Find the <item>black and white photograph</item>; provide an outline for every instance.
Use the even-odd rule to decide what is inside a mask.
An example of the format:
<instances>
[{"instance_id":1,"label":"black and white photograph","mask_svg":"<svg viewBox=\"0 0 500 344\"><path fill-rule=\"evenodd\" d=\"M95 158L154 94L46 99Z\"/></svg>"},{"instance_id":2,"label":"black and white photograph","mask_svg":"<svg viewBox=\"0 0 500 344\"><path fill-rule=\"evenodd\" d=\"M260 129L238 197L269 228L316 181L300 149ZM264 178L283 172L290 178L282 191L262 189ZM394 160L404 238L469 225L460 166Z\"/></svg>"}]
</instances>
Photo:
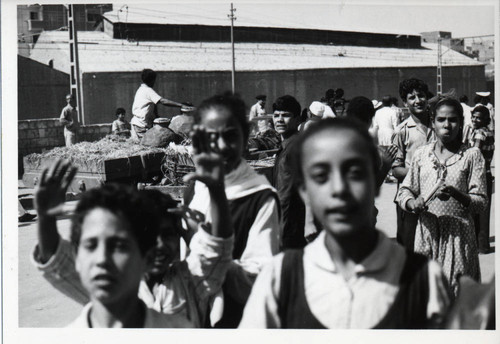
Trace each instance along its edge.
<instances>
[{"instance_id":1,"label":"black and white photograph","mask_svg":"<svg viewBox=\"0 0 500 344\"><path fill-rule=\"evenodd\" d=\"M123 1L110 3L45 1L33 3L1 1L2 83L2 339L7 343L74 343L157 340L230 342L240 341L422 343L498 343L495 294L496 256L495 120L497 67L500 7L496 1L360 1L301 2ZM92 328L121 328L127 331L86 330ZM17 196L18 218L14 218L13 199Z\"/></svg>"}]
</instances>

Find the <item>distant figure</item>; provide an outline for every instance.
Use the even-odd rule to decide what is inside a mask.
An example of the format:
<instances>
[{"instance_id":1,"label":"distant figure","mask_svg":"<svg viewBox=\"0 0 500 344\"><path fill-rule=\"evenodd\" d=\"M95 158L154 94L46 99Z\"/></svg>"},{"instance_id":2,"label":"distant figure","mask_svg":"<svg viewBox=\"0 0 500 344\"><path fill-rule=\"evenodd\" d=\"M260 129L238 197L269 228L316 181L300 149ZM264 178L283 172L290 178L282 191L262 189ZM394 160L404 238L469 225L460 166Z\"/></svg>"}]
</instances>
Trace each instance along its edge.
<instances>
[{"instance_id":1,"label":"distant figure","mask_svg":"<svg viewBox=\"0 0 500 344\"><path fill-rule=\"evenodd\" d=\"M382 147L389 147L391 144L391 139L395 129L398 124L398 116L396 111L391 108L391 96L384 96L382 100L382 106L378 108L373 119L373 130L377 133L378 141L378 145Z\"/></svg>"},{"instance_id":2,"label":"distant figure","mask_svg":"<svg viewBox=\"0 0 500 344\"><path fill-rule=\"evenodd\" d=\"M187 139L194 123L194 118L193 116L194 108L188 108L193 106L190 102L185 102L184 104L189 107L187 108L185 107L180 109L180 115L173 117L170 123L169 128L179 135Z\"/></svg>"},{"instance_id":3,"label":"distant figure","mask_svg":"<svg viewBox=\"0 0 500 344\"><path fill-rule=\"evenodd\" d=\"M325 105L318 101L313 101L307 110L307 117L306 121L301 123L298 128L299 132L302 131L306 130L311 124L318 121L322 119L323 116L325 111Z\"/></svg>"},{"instance_id":4,"label":"distant figure","mask_svg":"<svg viewBox=\"0 0 500 344\"><path fill-rule=\"evenodd\" d=\"M330 105L331 102L333 102L334 98L326 98L331 96L329 91L334 91L332 90L327 90L326 95L326 97L321 98L320 102L325 105L325 109L324 111L323 118L335 118L336 116L336 114L333 109Z\"/></svg>"},{"instance_id":5,"label":"distant figure","mask_svg":"<svg viewBox=\"0 0 500 344\"><path fill-rule=\"evenodd\" d=\"M116 111L116 115L117 119L112 123L112 134L125 137L130 137L130 127L131 129L130 123L125 120L126 109L122 108L117 108Z\"/></svg>"},{"instance_id":6,"label":"distant figure","mask_svg":"<svg viewBox=\"0 0 500 344\"><path fill-rule=\"evenodd\" d=\"M332 109L333 109L337 116L344 116L346 100L344 98L344 90L341 88L337 88L335 91L335 96Z\"/></svg>"},{"instance_id":7,"label":"distant figure","mask_svg":"<svg viewBox=\"0 0 500 344\"><path fill-rule=\"evenodd\" d=\"M131 135L133 139L141 139L146 131L152 127L154 119L158 117L157 109L156 105L159 103L165 106L183 107L183 104L163 98L153 89L157 76L156 72L150 69L144 69L141 76L142 82L135 95L132 110L133 117L131 121L132 126Z\"/></svg>"},{"instance_id":8,"label":"distant figure","mask_svg":"<svg viewBox=\"0 0 500 344\"><path fill-rule=\"evenodd\" d=\"M78 142L78 130L79 126L78 119L78 113L76 107L76 103L74 95L70 94L66 94L66 100L67 104L62 110L60 117L60 123L64 125L64 131L65 145L68 147Z\"/></svg>"},{"instance_id":9,"label":"distant figure","mask_svg":"<svg viewBox=\"0 0 500 344\"><path fill-rule=\"evenodd\" d=\"M464 121L464 127L472 124L471 119L471 108L468 104L469 99L468 98L466 95L462 95L459 99L460 102L463 109Z\"/></svg>"},{"instance_id":10,"label":"distant figure","mask_svg":"<svg viewBox=\"0 0 500 344\"><path fill-rule=\"evenodd\" d=\"M408 117L404 112L399 106L398 98L396 97L391 97L391 108L397 112L398 116L398 125L401 123Z\"/></svg>"},{"instance_id":11,"label":"distant figure","mask_svg":"<svg viewBox=\"0 0 500 344\"><path fill-rule=\"evenodd\" d=\"M259 95L255 98L257 99L257 103L256 103L251 107L249 115L249 120L251 124L252 127L255 128L255 123L251 121L257 117L266 115L267 114L265 108L267 97L266 95ZM268 120L261 120L257 122L257 132L263 132L269 129Z\"/></svg>"},{"instance_id":12,"label":"distant figure","mask_svg":"<svg viewBox=\"0 0 500 344\"><path fill-rule=\"evenodd\" d=\"M484 106L488 109L490 113L490 117L491 121L488 127L490 130L494 132L495 128L495 126L494 121L495 123L494 108L492 104L491 105L490 92L476 92L476 95L474 99L475 105L475 106L479 105L479 104Z\"/></svg>"}]
</instances>

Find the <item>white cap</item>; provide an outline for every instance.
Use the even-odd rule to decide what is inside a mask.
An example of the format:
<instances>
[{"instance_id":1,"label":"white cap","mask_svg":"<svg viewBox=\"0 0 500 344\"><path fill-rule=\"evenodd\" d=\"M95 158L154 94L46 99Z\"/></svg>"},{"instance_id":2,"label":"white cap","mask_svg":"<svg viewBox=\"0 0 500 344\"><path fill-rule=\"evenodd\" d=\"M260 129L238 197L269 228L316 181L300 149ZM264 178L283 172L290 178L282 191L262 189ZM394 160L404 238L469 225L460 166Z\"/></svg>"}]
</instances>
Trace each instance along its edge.
<instances>
[{"instance_id":1,"label":"white cap","mask_svg":"<svg viewBox=\"0 0 500 344\"><path fill-rule=\"evenodd\" d=\"M382 102L381 102L377 100L372 100L372 103L374 107L374 109L377 109L382 106Z\"/></svg>"},{"instance_id":2,"label":"white cap","mask_svg":"<svg viewBox=\"0 0 500 344\"><path fill-rule=\"evenodd\" d=\"M476 92L476 95L483 96L481 97L486 97L490 96L490 92Z\"/></svg>"},{"instance_id":3,"label":"white cap","mask_svg":"<svg viewBox=\"0 0 500 344\"><path fill-rule=\"evenodd\" d=\"M325 105L318 101L313 101L309 107L309 109L313 116L319 117L323 117L323 115L325 111Z\"/></svg>"}]
</instances>

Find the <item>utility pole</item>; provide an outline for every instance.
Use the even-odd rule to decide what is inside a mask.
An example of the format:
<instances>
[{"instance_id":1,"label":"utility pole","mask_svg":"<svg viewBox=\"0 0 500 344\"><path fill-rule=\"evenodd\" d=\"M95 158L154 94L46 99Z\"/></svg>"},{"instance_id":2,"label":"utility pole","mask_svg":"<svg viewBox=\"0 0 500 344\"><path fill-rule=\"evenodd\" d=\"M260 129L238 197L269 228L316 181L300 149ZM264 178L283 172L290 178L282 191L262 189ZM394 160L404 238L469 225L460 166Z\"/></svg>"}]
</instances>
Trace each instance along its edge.
<instances>
[{"instance_id":1,"label":"utility pole","mask_svg":"<svg viewBox=\"0 0 500 344\"><path fill-rule=\"evenodd\" d=\"M438 52L437 71L437 95L441 95L442 93L442 38L438 36Z\"/></svg>"},{"instance_id":2,"label":"utility pole","mask_svg":"<svg viewBox=\"0 0 500 344\"><path fill-rule=\"evenodd\" d=\"M78 120L80 124L85 124L85 120L83 110L83 98L81 90L80 71L79 67L78 48L77 31L74 19L75 17L74 9L74 5L70 4L65 6L67 6L69 41L70 55L70 82L71 94L76 98L78 113Z\"/></svg>"},{"instance_id":3,"label":"utility pole","mask_svg":"<svg viewBox=\"0 0 500 344\"><path fill-rule=\"evenodd\" d=\"M232 79L232 92L234 95L235 91L235 60L234 39L234 35L233 30L234 26L234 22L237 18L234 16L234 12L236 12L236 8L233 8L233 3L231 3L231 7L230 12L231 12L228 16L231 20L231 40L232 60L232 71L231 75Z\"/></svg>"}]
</instances>

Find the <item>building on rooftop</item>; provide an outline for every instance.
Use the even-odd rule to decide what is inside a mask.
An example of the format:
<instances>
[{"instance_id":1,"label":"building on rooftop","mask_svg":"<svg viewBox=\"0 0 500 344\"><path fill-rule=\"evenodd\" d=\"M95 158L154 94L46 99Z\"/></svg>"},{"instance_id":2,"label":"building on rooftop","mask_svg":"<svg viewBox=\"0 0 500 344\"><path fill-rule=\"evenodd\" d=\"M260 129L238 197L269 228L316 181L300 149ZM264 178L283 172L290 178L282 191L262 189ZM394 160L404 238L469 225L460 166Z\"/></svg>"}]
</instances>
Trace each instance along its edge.
<instances>
[{"instance_id":1,"label":"building on rooftop","mask_svg":"<svg viewBox=\"0 0 500 344\"><path fill-rule=\"evenodd\" d=\"M295 29L286 23L277 23L273 26L262 22L246 22L244 16L235 29L236 90L250 106L256 94L267 94L269 101L285 94L294 95L304 107L314 100L320 99L328 88L343 88L348 99L361 94L373 100L387 94L397 96L399 81L414 76L426 81L434 93L436 86L437 44L421 42L421 35L409 33L378 33L357 31L351 28L331 29L331 24L319 21L314 27L299 24ZM231 46L229 42L229 23L224 12L221 19L214 18L212 12L207 12L204 17L197 11L188 16L173 12L149 12L128 7L104 13L104 32L79 32L79 54L85 123L104 123L113 121L116 107L125 107L129 119L134 95L141 81L140 76L142 69L149 68L159 72L155 88L161 96L178 101L190 101L196 105L209 96L231 89ZM455 51L451 51L443 56L443 91L453 87L461 94L472 94L485 86L484 64ZM68 31L44 31L40 36L30 56L31 60L69 75L69 56ZM31 116L37 108L37 102L19 103L19 116ZM159 107L160 116L174 116L178 109ZM62 93L60 108L64 105Z\"/></svg>"}]
</instances>

